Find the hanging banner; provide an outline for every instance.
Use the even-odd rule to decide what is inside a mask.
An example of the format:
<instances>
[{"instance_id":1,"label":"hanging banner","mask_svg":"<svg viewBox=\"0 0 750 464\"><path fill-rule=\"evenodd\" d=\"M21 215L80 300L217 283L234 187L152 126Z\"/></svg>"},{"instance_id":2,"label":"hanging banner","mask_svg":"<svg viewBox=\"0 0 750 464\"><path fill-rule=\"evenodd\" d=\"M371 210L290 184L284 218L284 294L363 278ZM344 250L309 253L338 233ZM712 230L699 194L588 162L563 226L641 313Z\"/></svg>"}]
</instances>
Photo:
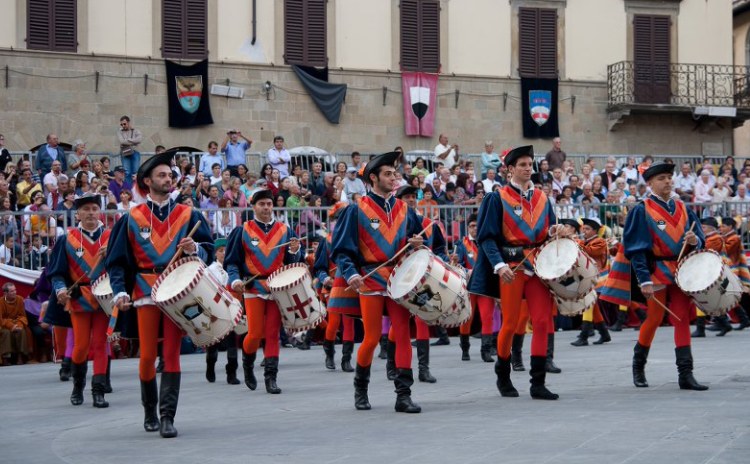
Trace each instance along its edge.
<instances>
[{"instance_id":1,"label":"hanging banner","mask_svg":"<svg viewBox=\"0 0 750 464\"><path fill-rule=\"evenodd\" d=\"M341 110L346 96L347 84L333 84L328 82L328 68L319 69L311 67L292 65L292 68L314 102L327 120L334 124L339 124Z\"/></svg>"},{"instance_id":2,"label":"hanging banner","mask_svg":"<svg viewBox=\"0 0 750 464\"><path fill-rule=\"evenodd\" d=\"M213 124L209 101L208 74L208 59L198 63L186 66L165 60L167 79L167 89L169 112L169 127L189 127Z\"/></svg>"},{"instance_id":3,"label":"hanging banner","mask_svg":"<svg viewBox=\"0 0 750 464\"><path fill-rule=\"evenodd\" d=\"M521 91L523 100L522 107L523 134L524 138L553 138L559 136L558 117L558 79L521 78Z\"/></svg>"},{"instance_id":4,"label":"hanging banner","mask_svg":"<svg viewBox=\"0 0 750 464\"><path fill-rule=\"evenodd\" d=\"M404 125L406 135L415 136L432 137L434 132L438 75L419 72L402 72L402 89L404 113Z\"/></svg>"}]
</instances>

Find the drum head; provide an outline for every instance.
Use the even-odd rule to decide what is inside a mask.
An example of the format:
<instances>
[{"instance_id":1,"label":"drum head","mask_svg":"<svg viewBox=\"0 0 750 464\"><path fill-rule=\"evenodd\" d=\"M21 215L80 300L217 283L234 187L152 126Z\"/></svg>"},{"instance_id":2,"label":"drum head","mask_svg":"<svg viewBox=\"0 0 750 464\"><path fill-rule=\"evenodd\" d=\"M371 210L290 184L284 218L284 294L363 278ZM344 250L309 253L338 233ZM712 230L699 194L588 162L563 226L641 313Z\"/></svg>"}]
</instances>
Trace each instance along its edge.
<instances>
[{"instance_id":1,"label":"drum head","mask_svg":"<svg viewBox=\"0 0 750 464\"><path fill-rule=\"evenodd\" d=\"M577 260L579 249L576 243L572 239L563 238L551 241L544 245L536 257L535 268L538 277L547 280L553 280L561 277L571 270Z\"/></svg>"},{"instance_id":2,"label":"drum head","mask_svg":"<svg viewBox=\"0 0 750 464\"><path fill-rule=\"evenodd\" d=\"M296 266L292 265L287 268L281 270L270 279L267 282L269 289L278 289L294 283L303 278L308 271L306 266Z\"/></svg>"},{"instance_id":3,"label":"drum head","mask_svg":"<svg viewBox=\"0 0 750 464\"><path fill-rule=\"evenodd\" d=\"M91 291L94 296L111 296L113 292L112 288L111 288L109 276L108 275L103 278L97 281L95 286L92 287Z\"/></svg>"},{"instance_id":4,"label":"drum head","mask_svg":"<svg viewBox=\"0 0 750 464\"><path fill-rule=\"evenodd\" d=\"M707 252L698 252L687 257L681 264L676 278L678 285L683 291L690 292L700 292L711 286L721 275L723 263L721 257L715 253Z\"/></svg>"},{"instance_id":5,"label":"drum head","mask_svg":"<svg viewBox=\"0 0 750 464\"><path fill-rule=\"evenodd\" d=\"M405 258L393 272L389 280L389 293L392 298L401 298L415 288L420 280L425 274L430 261L432 257L432 253L428 250L424 249L414 251Z\"/></svg>"},{"instance_id":6,"label":"drum head","mask_svg":"<svg viewBox=\"0 0 750 464\"><path fill-rule=\"evenodd\" d=\"M165 301L174 297L187 288L201 268L205 267L201 260L186 260L186 261L163 276L163 279L157 288L155 288L154 299L157 301Z\"/></svg>"}]
</instances>

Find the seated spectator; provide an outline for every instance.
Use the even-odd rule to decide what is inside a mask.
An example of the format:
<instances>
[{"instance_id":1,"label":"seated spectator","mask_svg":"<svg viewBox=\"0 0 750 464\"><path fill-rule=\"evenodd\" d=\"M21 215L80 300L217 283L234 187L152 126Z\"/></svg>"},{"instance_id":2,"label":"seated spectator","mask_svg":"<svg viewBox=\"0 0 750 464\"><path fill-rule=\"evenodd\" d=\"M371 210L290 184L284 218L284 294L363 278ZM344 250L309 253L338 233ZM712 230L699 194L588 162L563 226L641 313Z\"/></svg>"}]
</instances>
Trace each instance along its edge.
<instances>
[{"instance_id":1,"label":"seated spectator","mask_svg":"<svg viewBox=\"0 0 750 464\"><path fill-rule=\"evenodd\" d=\"M42 321L42 309L48 300L50 288L41 289L47 286L37 280L34 285L34 289L31 293L28 298L24 299L24 309L33 341L33 351L36 362L48 362L51 358L52 339L51 337L52 329L50 325Z\"/></svg>"},{"instance_id":2,"label":"seated spectator","mask_svg":"<svg viewBox=\"0 0 750 464\"><path fill-rule=\"evenodd\" d=\"M496 178L496 171L493 169L488 169L486 173L486 178L481 181L482 186L485 192L492 192L495 185L502 185Z\"/></svg>"},{"instance_id":3,"label":"seated spectator","mask_svg":"<svg viewBox=\"0 0 750 464\"><path fill-rule=\"evenodd\" d=\"M16 184L16 202L18 209L22 209L31 204L32 196L37 192L43 195L42 190L42 186L32 178L32 171L29 169L25 169L21 171L21 181Z\"/></svg>"},{"instance_id":4,"label":"seated spectator","mask_svg":"<svg viewBox=\"0 0 750 464\"><path fill-rule=\"evenodd\" d=\"M567 196L563 193L556 197L555 206L555 214L558 219L574 219L578 218L578 208L572 205L571 197ZM570 188L566 186L567 191L570 192Z\"/></svg>"},{"instance_id":5,"label":"seated spectator","mask_svg":"<svg viewBox=\"0 0 750 464\"><path fill-rule=\"evenodd\" d=\"M222 171L220 163L214 163L211 168L211 171L209 175L210 183L212 185L220 184L222 180Z\"/></svg>"},{"instance_id":6,"label":"seated spectator","mask_svg":"<svg viewBox=\"0 0 750 464\"><path fill-rule=\"evenodd\" d=\"M89 177L87 173L83 171L79 171L75 176L75 194L78 196L82 196L90 190Z\"/></svg>"},{"instance_id":7,"label":"seated spectator","mask_svg":"<svg viewBox=\"0 0 750 464\"><path fill-rule=\"evenodd\" d=\"M439 211L437 210L438 202L434 199L435 193L433 186L429 185L424 188L423 193L423 199L417 202L419 213L423 216L429 218L433 217L435 211Z\"/></svg>"},{"instance_id":8,"label":"seated spectator","mask_svg":"<svg viewBox=\"0 0 750 464\"><path fill-rule=\"evenodd\" d=\"M219 189L217 185L211 185L208 190L208 196L203 199L200 204L201 209L208 210L217 210L219 207L220 196L219 195ZM213 223L215 216L215 211L207 211L207 218L209 223Z\"/></svg>"},{"instance_id":9,"label":"seated spectator","mask_svg":"<svg viewBox=\"0 0 750 464\"><path fill-rule=\"evenodd\" d=\"M2 365L8 365L14 357L16 364L25 364L28 360L30 349L29 343L31 339L31 335L28 329L28 322L25 314L23 298L19 297L17 294L15 285L11 283L5 283L2 288L3 292L3 296L0 300L0 358Z\"/></svg>"},{"instance_id":10,"label":"seated spectator","mask_svg":"<svg viewBox=\"0 0 750 464\"><path fill-rule=\"evenodd\" d=\"M358 170L352 166L347 169L347 174L343 181L344 186L343 193L349 203L354 203L352 196L355 194L359 194L363 196L367 194L366 188L362 180L357 177Z\"/></svg>"},{"instance_id":11,"label":"seated spectator","mask_svg":"<svg viewBox=\"0 0 750 464\"><path fill-rule=\"evenodd\" d=\"M714 215L720 215L723 207L722 203L728 200L731 196L731 190L727 187L725 177L716 177L716 185L709 190L711 197L710 201L713 203L711 210Z\"/></svg>"},{"instance_id":12,"label":"seated spectator","mask_svg":"<svg viewBox=\"0 0 750 464\"><path fill-rule=\"evenodd\" d=\"M268 189L276 196L278 195L281 187L281 180L279 171L275 169L272 169L270 177L270 181L267 184Z\"/></svg>"},{"instance_id":13,"label":"seated spectator","mask_svg":"<svg viewBox=\"0 0 750 464\"><path fill-rule=\"evenodd\" d=\"M241 185L241 180L237 177L232 177L229 182L229 188L223 193L222 197L230 202L228 207L241 208L247 208L247 197L242 193L240 189Z\"/></svg>"},{"instance_id":14,"label":"seated spectator","mask_svg":"<svg viewBox=\"0 0 750 464\"><path fill-rule=\"evenodd\" d=\"M429 174L429 172L425 165L425 160L421 157L417 157L415 161L414 165L411 170L411 176L418 176L421 172L426 178Z\"/></svg>"},{"instance_id":15,"label":"seated spectator","mask_svg":"<svg viewBox=\"0 0 750 464\"><path fill-rule=\"evenodd\" d=\"M583 200L588 200L588 204L599 204L600 200L593 194L592 186L588 184L584 184L582 190L582 194L576 198L576 203L581 204Z\"/></svg>"},{"instance_id":16,"label":"seated spectator","mask_svg":"<svg viewBox=\"0 0 750 464\"><path fill-rule=\"evenodd\" d=\"M5 238L9 236L14 237L18 237L18 224L14 215L8 213L12 212L10 200L7 196L0 198L0 243L4 242Z\"/></svg>"},{"instance_id":17,"label":"seated spectator","mask_svg":"<svg viewBox=\"0 0 750 464\"><path fill-rule=\"evenodd\" d=\"M324 194L322 197L322 202L323 206L331 206L340 201L342 201L343 183L343 177L337 174L329 173L325 173L324 180L325 189Z\"/></svg>"},{"instance_id":18,"label":"seated spectator","mask_svg":"<svg viewBox=\"0 0 750 464\"><path fill-rule=\"evenodd\" d=\"M58 219L60 220L60 223L69 227L75 226L76 222L75 219L76 215L75 204L75 200L76 196L74 192L70 191L66 193L63 201L59 204L57 209L61 214L58 215Z\"/></svg>"},{"instance_id":19,"label":"seated spectator","mask_svg":"<svg viewBox=\"0 0 750 464\"><path fill-rule=\"evenodd\" d=\"M31 237L31 246L28 258L29 269L34 270L40 270L44 268L48 265L52 249L43 244L40 236L36 234Z\"/></svg>"},{"instance_id":20,"label":"seated spectator","mask_svg":"<svg viewBox=\"0 0 750 464\"><path fill-rule=\"evenodd\" d=\"M289 224L287 213L285 210L286 206L286 200L283 196L279 195L275 197L275 207L273 210L275 220L288 226Z\"/></svg>"},{"instance_id":21,"label":"seated spectator","mask_svg":"<svg viewBox=\"0 0 750 464\"><path fill-rule=\"evenodd\" d=\"M646 155L643 159L643 161L638 165L637 169L640 176L641 176L640 179L642 179L642 175L645 170L649 168L653 162L653 157L650 155Z\"/></svg>"},{"instance_id":22,"label":"seated spectator","mask_svg":"<svg viewBox=\"0 0 750 464\"><path fill-rule=\"evenodd\" d=\"M132 184L125 178L126 174L125 168L119 166L114 169L114 178L108 182L108 186L109 190L115 198L120 199L120 193L124 190L132 190ZM131 193L131 200L132 198L132 191Z\"/></svg>"},{"instance_id":23,"label":"seated spectator","mask_svg":"<svg viewBox=\"0 0 750 464\"><path fill-rule=\"evenodd\" d=\"M285 200L285 204L291 194L290 189L294 184L289 177L284 177L280 183L279 193Z\"/></svg>"},{"instance_id":24,"label":"seated spectator","mask_svg":"<svg viewBox=\"0 0 750 464\"><path fill-rule=\"evenodd\" d=\"M680 172L675 174L673 177L674 187L674 191L679 195L681 200L685 202L689 202L693 201L693 196L697 180L697 176L692 171L692 167L690 163L686 162L682 164Z\"/></svg>"},{"instance_id":25,"label":"seated spectator","mask_svg":"<svg viewBox=\"0 0 750 464\"><path fill-rule=\"evenodd\" d=\"M219 188L219 193L222 198L225 193L231 189L231 185L232 175L231 171L228 167L221 172L221 181L217 184ZM236 187L239 188L239 185Z\"/></svg>"},{"instance_id":26,"label":"seated spectator","mask_svg":"<svg viewBox=\"0 0 750 464\"><path fill-rule=\"evenodd\" d=\"M711 172L707 169L703 169L701 173L700 177L695 186L695 194L694 201L698 203L706 203L710 202L712 198L711 193L711 189L714 184L711 180Z\"/></svg>"},{"instance_id":27,"label":"seated spectator","mask_svg":"<svg viewBox=\"0 0 750 464\"><path fill-rule=\"evenodd\" d=\"M551 183L553 178L552 173L549 169L549 164L547 160L541 160L539 163L539 171L532 174L531 179L534 184L538 183L542 184L547 183Z\"/></svg>"},{"instance_id":28,"label":"seated spectator","mask_svg":"<svg viewBox=\"0 0 750 464\"><path fill-rule=\"evenodd\" d=\"M636 165L636 161L634 157L627 157L627 163L622 169L622 173L628 183L637 183L640 179L640 175L638 169Z\"/></svg>"},{"instance_id":29,"label":"seated spectator","mask_svg":"<svg viewBox=\"0 0 750 464\"><path fill-rule=\"evenodd\" d=\"M11 235L7 235L4 239L2 245L0 245L0 264L5 264L13 266L19 266L19 261L16 257L15 248L15 237Z\"/></svg>"},{"instance_id":30,"label":"seated spectator","mask_svg":"<svg viewBox=\"0 0 750 464\"><path fill-rule=\"evenodd\" d=\"M222 198L217 205L221 209L215 213L212 227L215 238L227 238L233 229L239 225L240 223L237 212L226 209L232 207L231 200L224 198Z\"/></svg>"},{"instance_id":31,"label":"seated spectator","mask_svg":"<svg viewBox=\"0 0 750 464\"><path fill-rule=\"evenodd\" d=\"M77 139L72 143L74 151L67 156L67 173L72 176L80 170L80 163L83 161L89 161L88 154L86 148L86 143L79 139Z\"/></svg>"}]
</instances>

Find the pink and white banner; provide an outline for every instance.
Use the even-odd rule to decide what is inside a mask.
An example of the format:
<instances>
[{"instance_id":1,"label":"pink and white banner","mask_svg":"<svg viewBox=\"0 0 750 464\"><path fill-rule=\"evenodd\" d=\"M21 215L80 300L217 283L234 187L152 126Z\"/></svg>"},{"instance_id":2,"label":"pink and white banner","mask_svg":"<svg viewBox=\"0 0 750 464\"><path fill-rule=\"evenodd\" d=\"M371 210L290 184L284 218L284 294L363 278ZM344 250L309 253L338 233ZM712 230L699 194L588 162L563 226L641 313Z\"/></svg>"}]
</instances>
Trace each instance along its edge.
<instances>
[{"instance_id":1,"label":"pink and white banner","mask_svg":"<svg viewBox=\"0 0 750 464\"><path fill-rule=\"evenodd\" d=\"M404 113L404 122L406 135L415 136L432 137L434 132L438 75L419 72L402 72L402 89Z\"/></svg>"}]
</instances>

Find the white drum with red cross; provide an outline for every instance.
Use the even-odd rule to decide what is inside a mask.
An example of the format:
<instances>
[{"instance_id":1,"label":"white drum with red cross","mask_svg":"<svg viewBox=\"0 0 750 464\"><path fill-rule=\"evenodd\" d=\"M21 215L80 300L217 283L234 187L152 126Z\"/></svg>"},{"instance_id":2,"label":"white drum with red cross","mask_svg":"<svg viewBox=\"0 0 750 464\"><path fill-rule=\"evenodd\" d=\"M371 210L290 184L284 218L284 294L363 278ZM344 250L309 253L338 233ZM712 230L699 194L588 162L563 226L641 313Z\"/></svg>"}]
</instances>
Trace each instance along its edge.
<instances>
[{"instance_id":1,"label":"white drum with red cross","mask_svg":"<svg viewBox=\"0 0 750 464\"><path fill-rule=\"evenodd\" d=\"M271 274L266 281L269 290L281 313L283 327L293 333L308 330L317 326L323 321L326 315L326 308L323 302L319 300L312 284L312 278L306 265L301 262L284 266Z\"/></svg>"}]
</instances>

